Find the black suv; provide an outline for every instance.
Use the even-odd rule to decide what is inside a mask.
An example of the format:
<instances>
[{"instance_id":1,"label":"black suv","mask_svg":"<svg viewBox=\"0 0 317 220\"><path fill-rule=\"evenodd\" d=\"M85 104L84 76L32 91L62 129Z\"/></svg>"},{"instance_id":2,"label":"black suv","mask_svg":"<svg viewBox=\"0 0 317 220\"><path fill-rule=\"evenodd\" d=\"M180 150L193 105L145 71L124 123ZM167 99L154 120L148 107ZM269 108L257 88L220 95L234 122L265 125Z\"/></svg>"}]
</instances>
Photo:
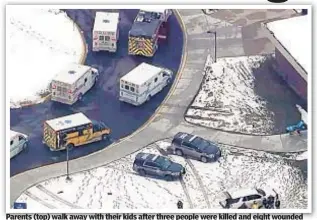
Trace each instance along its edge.
<instances>
[{"instance_id":1,"label":"black suv","mask_svg":"<svg viewBox=\"0 0 317 220\"><path fill-rule=\"evenodd\" d=\"M206 163L212 161L217 161L220 156L221 156L221 152L218 146L214 143L210 141L204 139L195 135L189 134L183 132L179 132L173 138L171 146L168 147L168 151L170 151L180 156L188 156L199 160Z\"/></svg>"},{"instance_id":2,"label":"black suv","mask_svg":"<svg viewBox=\"0 0 317 220\"><path fill-rule=\"evenodd\" d=\"M180 164L174 162L167 158L163 156L147 153L138 153L135 158L135 160L133 164L133 170L137 172L141 175L150 175L162 177L169 181L180 177L185 174L185 168Z\"/></svg>"}]
</instances>

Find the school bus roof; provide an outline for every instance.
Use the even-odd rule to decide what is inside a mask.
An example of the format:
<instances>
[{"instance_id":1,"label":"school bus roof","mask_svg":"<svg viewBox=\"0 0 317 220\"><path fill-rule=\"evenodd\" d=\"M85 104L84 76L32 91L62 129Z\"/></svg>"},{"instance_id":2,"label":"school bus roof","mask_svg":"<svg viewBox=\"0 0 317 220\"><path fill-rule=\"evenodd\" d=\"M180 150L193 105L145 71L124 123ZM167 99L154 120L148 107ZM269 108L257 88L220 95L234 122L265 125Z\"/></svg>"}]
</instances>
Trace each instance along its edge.
<instances>
[{"instance_id":1,"label":"school bus roof","mask_svg":"<svg viewBox=\"0 0 317 220\"><path fill-rule=\"evenodd\" d=\"M54 131L59 131L74 127L75 127L91 123L91 120L86 116L82 113L77 113L73 114L57 118L45 121Z\"/></svg>"},{"instance_id":2,"label":"school bus roof","mask_svg":"<svg viewBox=\"0 0 317 220\"><path fill-rule=\"evenodd\" d=\"M96 12L96 14L94 24L94 31L101 31L112 32L116 32L117 30L118 25L119 21L119 13L117 12Z\"/></svg>"},{"instance_id":3,"label":"school bus roof","mask_svg":"<svg viewBox=\"0 0 317 220\"><path fill-rule=\"evenodd\" d=\"M63 68L59 73L54 76L53 80L56 81L68 84L72 84L82 77L91 67L79 64L71 63Z\"/></svg>"},{"instance_id":4,"label":"school bus roof","mask_svg":"<svg viewBox=\"0 0 317 220\"><path fill-rule=\"evenodd\" d=\"M146 82L154 76L158 74L162 69L162 68L148 64L143 62L129 72L120 79L128 82L131 83L138 85L141 85Z\"/></svg>"}]
</instances>

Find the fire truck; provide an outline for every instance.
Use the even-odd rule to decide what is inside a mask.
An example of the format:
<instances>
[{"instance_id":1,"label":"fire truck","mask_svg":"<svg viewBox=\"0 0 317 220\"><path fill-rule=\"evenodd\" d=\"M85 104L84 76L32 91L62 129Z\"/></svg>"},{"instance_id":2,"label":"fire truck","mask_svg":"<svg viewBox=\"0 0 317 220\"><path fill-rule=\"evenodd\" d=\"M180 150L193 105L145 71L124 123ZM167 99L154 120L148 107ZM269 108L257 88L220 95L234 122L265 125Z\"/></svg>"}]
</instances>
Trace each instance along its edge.
<instances>
[{"instance_id":1,"label":"fire truck","mask_svg":"<svg viewBox=\"0 0 317 220\"><path fill-rule=\"evenodd\" d=\"M168 19L172 13L172 9L140 9L135 19L129 34L128 53L131 55L139 55L149 57L153 57L158 48L159 43L167 39L168 33Z\"/></svg>"}]
</instances>

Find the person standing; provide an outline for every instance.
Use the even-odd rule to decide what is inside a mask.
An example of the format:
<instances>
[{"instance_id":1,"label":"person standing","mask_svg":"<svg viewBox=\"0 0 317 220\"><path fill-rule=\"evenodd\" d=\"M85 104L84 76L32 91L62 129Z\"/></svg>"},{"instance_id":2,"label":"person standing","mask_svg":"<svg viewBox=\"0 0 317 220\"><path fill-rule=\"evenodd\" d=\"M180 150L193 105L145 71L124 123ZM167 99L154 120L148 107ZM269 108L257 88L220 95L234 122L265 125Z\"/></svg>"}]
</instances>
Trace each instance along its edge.
<instances>
[{"instance_id":1,"label":"person standing","mask_svg":"<svg viewBox=\"0 0 317 220\"><path fill-rule=\"evenodd\" d=\"M179 200L177 203L177 208L179 209L183 209L183 202Z\"/></svg>"}]
</instances>

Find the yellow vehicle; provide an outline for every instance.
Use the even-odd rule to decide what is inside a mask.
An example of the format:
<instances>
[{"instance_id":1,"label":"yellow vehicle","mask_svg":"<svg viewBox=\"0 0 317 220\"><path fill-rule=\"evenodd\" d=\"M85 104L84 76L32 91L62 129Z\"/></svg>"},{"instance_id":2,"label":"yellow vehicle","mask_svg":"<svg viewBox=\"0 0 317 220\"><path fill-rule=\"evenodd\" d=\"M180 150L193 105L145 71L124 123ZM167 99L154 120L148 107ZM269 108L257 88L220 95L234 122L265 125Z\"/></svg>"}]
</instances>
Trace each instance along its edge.
<instances>
[{"instance_id":1,"label":"yellow vehicle","mask_svg":"<svg viewBox=\"0 0 317 220\"><path fill-rule=\"evenodd\" d=\"M128 50L129 55L138 55L148 57L153 57L158 48L159 44L159 39L167 39L167 20L173 12L169 9L140 9L140 10L136 17L129 33Z\"/></svg>"},{"instance_id":2,"label":"yellow vehicle","mask_svg":"<svg viewBox=\"0 0 317 220\"><path fill-rule=\"evenodd\" d=\"M44 134L43 143L47 145L52 151L58 151L66 149L67 147L72 148L70 147L78 146L90 143L107 139L111 131L103 122L95 121L90 120L89 118L82 113L78 113L66 116L45 121L44 126Z\"/></svg>"}]
</instances>

